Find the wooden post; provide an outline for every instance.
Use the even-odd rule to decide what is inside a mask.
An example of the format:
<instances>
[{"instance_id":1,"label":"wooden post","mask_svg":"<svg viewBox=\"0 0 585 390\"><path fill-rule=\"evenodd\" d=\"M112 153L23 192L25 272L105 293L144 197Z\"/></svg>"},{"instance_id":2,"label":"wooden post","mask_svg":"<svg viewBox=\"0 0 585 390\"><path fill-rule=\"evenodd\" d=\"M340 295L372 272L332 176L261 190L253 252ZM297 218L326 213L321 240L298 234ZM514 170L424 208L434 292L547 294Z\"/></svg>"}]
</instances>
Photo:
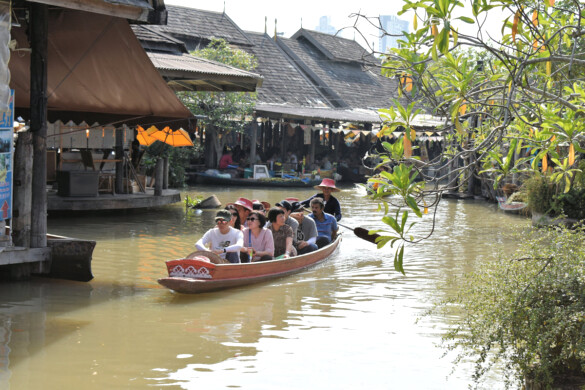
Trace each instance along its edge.
<instances>
[{"instance_id":1,"label":"wooden post","mask_svg":"<svg viewBox=\"0 0 585 390\"><path fill-rule=\"evenodd\" d=\"M252 168L252 170L256 160L256 151L258 135L258 125L256 119L257 118L254 118L251 129L250 150L249 161Z\"/></svg>"},{"instance_id":2,"label":"wooden post","mask_svg":"<svg viewBox=\"0 0 585 390\"><path fill-rule=\"evenodd\" d=\"M163 176L164 166L163 160L164 159L158 158L156 163L155 170L155 179L154 196L161 196L163 191L163 182L162 178Z\"/></svg>"},{"instance_id":3,"label":"wooden post","mask_svg":"<svg viewBox=\"0 0 585 390\"><path fill-rule=\"evenodd\" d=\"M115 171L115 192L120 194L124 193L123 183L124 175L124 149L123 145L124 133L124 127L119 127L115 129L115 157L118 162L116 162Z\"/></svg>"},{"instance_id":4,"label":"wooden post","mask_svg":"<svg viewBox=\"0 0 585 390\"><path fill-rule=\"evenodd\" d=\"M28 131L23 131L18 133L18 139L16 143L14 159L13 198L13 214L11 224L12 239L15 246L29 248L31 241L31 216L32 194L32 178L33 156L33 135Z\"/></svg>"},{"instance_id":5,"label":"wooden post","mask_svg":"<svg viewBox=\"0 0 585 390\"><path fill-rule=\"evenodd\" d=\"M42 248L47 246L46 236L47 232L47 203L46 180L46 149L47 121L47 93L48 29L48 6L43 4L30 3L30 37L31 48L30 81L30 130L33 134L33 149L32 192L31 219L31 247Z\"/></svg>"},{"instance_id":6,"label":"wooden post","mask_svg":"<svg viewBox=\"0 0 585 390\"><path fill-rule=\"evenodd\" d=\"M314 163L315 161L315 150L316 136L319 132L319 130L315 131L314 132L311 128L311 132L310 141L311 139L310 146L309 159L308 164L310 165Z\"/></svg>"},{"instance_id":7,"label":"wooden post","mask_svg":"<svg viewBox=\"0 0 585 390\"><path fill-rule=\"evenodd\" d=\"M287 129L288 125L285 126L283 121L282 123L282 120L279 124L280 130L280 137L281 135L280 142L280 154L283 165L286 159L286 150L285 141L287 137Z\"/></svg>"},{"instance_id":8,"label":"wooden post","mask_svg":"<svg viewBox=\"0 0 585 390\"><path fill-rule=\"evenodd\" d=\"M163 162L163 184L162 188L164 189L168 189L168 185L169 169L169 159L168 157L164 157Z\"/></svg>"}]
</instances>

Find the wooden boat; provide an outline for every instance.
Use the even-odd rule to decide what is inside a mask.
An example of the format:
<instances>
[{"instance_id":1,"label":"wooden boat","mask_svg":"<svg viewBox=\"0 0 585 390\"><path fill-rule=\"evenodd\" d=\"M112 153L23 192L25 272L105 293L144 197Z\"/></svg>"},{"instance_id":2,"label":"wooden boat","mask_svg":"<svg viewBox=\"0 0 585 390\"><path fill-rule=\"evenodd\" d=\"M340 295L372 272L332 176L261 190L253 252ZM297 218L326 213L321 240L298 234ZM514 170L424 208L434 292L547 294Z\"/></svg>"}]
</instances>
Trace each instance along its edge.
<instances>
[{"instance_id":1,"label":"wooden boat","mask_svg":"<svg viewBox=\"0 0 585 390\"><path fill-rule=\"evenodd\" d=\"M527 204L523 202L513 202L507 203L507 198L503 197L496 197L500 209L506 212L513 213L520 213L520 211L526 208Z\"/></svg>"},{"instance_id":2,"label":"wooden boat","mask_svg":"<svg viewBox=\"0 0 585 390\"><path fill-rule=\"evenodd\" d=\"M293 178L265 178L261 179L243 178L228 178L200 172L196 174L195 181L198 184L229 186L246 186L269 187L290 187L311 188L316 185L320 184L321 180L316 180Z\"/></svg>"},{"instance_id":3,"label":"wooden boat","mask_svg":"<svg viewBox=\"0 0 585 390\"><path fill-rule=\"evenodd\" d=\"M200 259L187 259L171 260L166 262L169 277L158 279L159 284L177 292L190 294L207 292L254 284L300 272L325 260L335 251L341 240L341 234L336 240L327 246L310 253L286 259L250 263L230 264L216 264Z\"/></svg>"}]
</instances>

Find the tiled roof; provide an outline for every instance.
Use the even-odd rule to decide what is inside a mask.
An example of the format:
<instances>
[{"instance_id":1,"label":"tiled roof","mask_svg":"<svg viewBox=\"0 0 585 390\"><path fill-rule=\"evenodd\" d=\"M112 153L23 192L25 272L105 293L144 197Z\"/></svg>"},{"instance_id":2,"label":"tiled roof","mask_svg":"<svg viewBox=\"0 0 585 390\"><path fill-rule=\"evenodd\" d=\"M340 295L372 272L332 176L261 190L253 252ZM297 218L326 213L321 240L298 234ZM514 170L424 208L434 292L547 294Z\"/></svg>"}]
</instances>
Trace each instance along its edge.
<instances>
[{"instance_id":1,"label":"tiled roof","mask_svg":"<svg viewBox=\"0 0 585 390\"><path fill-rule=\"evenodd\" d=\"M358 43L356 41L337 36L315 31L300 28L290 39L298 40L301 36L302 37L309 41L321 51L327 58L336 60L337 61L346 61L362 63L365 60L372 58L371 54Z\"/></svg>"},{"instance_id":2,"label":"tiled roof","mask_svg":"<svg viewBox=\"0 0 585 390\"><path fill-rule=\"evenodd\" d=\"M260 74L264 78L262 86L257 90L259 103L283 104L300 107L331 107L325 98L297 68L268 35L254 32L245 32L254 46L248 47L243 47L243 49L254 55L258 62L258 67L253 71Z\"/></svg>"},{"instance_id":3,"label":"tiled roof","mask_svg":"<svg viewBox=\"0 0 585 390\"><path fill-rule=\"evenodd\" d=\"M396 80L381 76L379 67L372 67L356 62L338 61L329 57L303 35L299 35L297 39L278 38L278 44L297 61L297 65L313 78L320 87L328 91L332 99L336 97L334 103L339 107L370 109L386 108L392 104L392 98L398 97ZM339 40L341 47L346 39L331 36L330 41Z\"/></svg>"},{"instance_id":4,"label":"tiled roof","mask_svg":"<svg viewBox=\"0 0 585 390\"><path fill-rule=\"evenodd\" d=\"M210 40L213 38L222 38L230 43L238 45L249 45L251 44L241 29L224 13L196 9L171 5L165 5L168 12L168 21L166 26L155 26L159 30L177 37L183 37Z\"/></svg>"},{"instance_id":5,"label":"tiled roof","mask_svg":"<svg viewBox=\"0 0 585 390\"><path fill-rule=\"evenodd\" d=\"M146 51L161 51L177 53L187 53L187 50L183 42L150 26L144 25L131 25L132 30Z\"/></svg>"}]
</instances>

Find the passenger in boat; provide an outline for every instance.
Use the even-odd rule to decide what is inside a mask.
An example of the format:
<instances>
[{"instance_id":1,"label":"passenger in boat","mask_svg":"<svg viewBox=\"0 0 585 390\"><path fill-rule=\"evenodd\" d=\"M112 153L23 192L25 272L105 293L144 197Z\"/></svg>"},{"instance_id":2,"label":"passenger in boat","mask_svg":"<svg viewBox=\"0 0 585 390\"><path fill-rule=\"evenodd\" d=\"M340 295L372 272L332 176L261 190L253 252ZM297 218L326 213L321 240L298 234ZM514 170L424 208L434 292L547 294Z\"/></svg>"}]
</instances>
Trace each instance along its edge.
<instances>
[{"instance_id":1,"label":"passenger in boat","mask_svg":"<svg viewBox=\"0 0 585 390\"><path fill-rule=\"evenodd\" d=\"M225 207L226 210L230 211L232 217L229 223L230 226L238 230L242 230L243 228L239 215L238 211L235 205L231 204Z\"/></svg>"},{"instance_id":2,"label":"passenger in boat","mask_svg":"<svg viewBox=\"0 0 585 390\"><path fill-rule=\"evenodd\" d=\"M312 218L316 224L318 235L316 242L319 249L327 245L335 239L337 235L338 227L336 219L330 214L324 212L324 204L322 199L318 197L314 197L310 202L312 213L307 216Z\"/></svg>"},{"instance_id":3,"label":"passenger in boat","mask_svg":"<svg viewBox=\"0 0 585 390\"><path fill-rule=\"evenodd\" d=\"M241 197L233 203L227 203L226 207L231 205L235 206L239 214L241 225L242 223L245 227L246 225L246 221L249 214L249 213L253 211L253 206L252 201L246 198Z\"/></svg>"},{"instance_id":4,"label":"passenger in boat","mask_svg":"<svg viewBox=\"0 0 585 390\"><path fill-rule=\"evenodd\" d=\"M219 164L219 169L227 169L229 165L233 165L232 153L231 149L227 148L221 158Z\"/></svg>"},{"instance_id":5,"label":"passenger in boat","mask_svg":"<svg viewBox=\"0 0 585 390\"><path fill-rule=\"evenodd\" d=\"M274 257L277 258L281 257L286 258L296 256L296 250L293 245L293 232L289 225L285 225L285 214L283 210L273 206L268 213L268 218L270 222L268 229L272 232L274 244Z\"/></svg>"},{"instance_id":6,"label":"passenger in boat","mask_svg":"<svg viewBox=\"0 0 585 390\"><path fill-rule=\"evenodd\" d=\"M293 211L290 216L298 222L298 228L296 231L296 244L293 243L299 255L308 253L318 249L316 242L318 234L316 225L313 219L304 216L304 209L299 202L292 202Z\"/></svg>"},{"instance_id":7,"label":"passenger in boat","mask_svg":"<svg viewBox=\"0 0 585 390\"><path fill-rule=\"evenodd\" d=\"M324 178L320 184L313 188L323 191L320 193L316 194L310 198L303 201L300 203L305 207L309 207L310 203L313 199L317 197L322 199L325 206L324 212L332 215L335 217L336 221L340 221L342 217L340 203L331 193L340 191L335 185L334 179Z\"/></svg>"},{"instance_id":8,"label":"passenger in boat","mask_svg":"<svg viewBox=\"0 0 585 390\"><path fill-rule=\"evenodd\" d=\"M266 215L266 210L270 209L270 203L263 201L256 200L252 200L252 206L254 211L256 211L261 212L265 217Z\"/></svg>"},{"instance_id":9,"label":"passenger in boat","mask_svg":"<svg viewBox=\"0 0 585 390\"><path fill-rule=\"evenodd\" d=\"M241 262L250 262L250 256L252 261L253 262L270 260L274 258L274 243L272 233L269 229L265 228L266 222L266 217L261 213L257 211L252 211L247 219L248 225L243 231L244 239L244 245L240 250L240 256Z\"/></svg>"},{"instance_id":10,"label":"passenger in boat","mask_svg":"<svg viewBox=\"0 0 585 390\"><path fill-rule=\"evenodd\" d=\"M275 207L277 207L284 211L285 215L285 224L291 227L293 234L293 247L295 244L296 240L296 236L295 232L296 232L298 227L298 223L295 219L290 217L290 215L292 211L292 203L287 200L283 200L275 204Z\"/></svg>"},{"instance_id":11,"label":"passenger in boat","mask_svg":"<svg viewBox=\"0 0 585 390\"><path fill-rule=\"evenodd\" d=\"M221 210L216 213L215 221L217 226L207 231L204 235L195 245L198 250L208 250L233 263L239 263L240 259L239 254L240 250L243 245L243 236L242 231L229 226L229 223L232 218L231 212L227 210ZM210 249L208 249L207 245L210 245Z\"/></svg>"}]
</instances>

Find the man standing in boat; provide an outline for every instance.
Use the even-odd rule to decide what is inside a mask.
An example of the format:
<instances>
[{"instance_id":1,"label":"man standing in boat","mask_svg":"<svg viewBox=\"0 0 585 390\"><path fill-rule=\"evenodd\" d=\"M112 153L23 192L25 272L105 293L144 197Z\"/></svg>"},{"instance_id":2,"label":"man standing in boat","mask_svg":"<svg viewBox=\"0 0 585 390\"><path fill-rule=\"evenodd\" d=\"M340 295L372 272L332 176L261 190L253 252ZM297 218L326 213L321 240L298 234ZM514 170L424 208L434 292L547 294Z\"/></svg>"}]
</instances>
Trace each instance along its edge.
<instances>
[{"instance_id":1,"label":"man standing in boat","mask_svg":"<svg viewBox=\"0 0 585 390\"><path fill-rule=\"evenodd\" d=\"M316 224L318 235L316 242L318 248L322 248L332 242L337 236L338 227L336 219L330 214L324 212L324 205L323 200L319 197L314 197L310 202L312 213L307 216L312 218Z\"/></svg>"},{"instance_id":2,"label":"man standing in boat","mask_svg":"<svg viewBox=\"0 0 585 390\"><path fill-rule=\"evenodd\" d=\"M228 225L232 217L230 210L221 210L216 213L215 221L217 226L207 231L204 235L194 246L199 250L209 250L232 263L239 263L240 259L239 254L240 250L243 245L243 232ZM210 249L208 249L207 245L210 245Z\"/></svg>"},{"instance_id":3,"label":"man standing in boat","mask_svg":"<svg viewBox=\"0 0 585 390\"><path fill-rule=\"evenodd\" d=\"M336 221L340 221L342 217L340 205L339 201L331 193L341 191L335 185L334 179L324 178L320 184L313 188L323 191L320 193L316 194L310 198L301 202L304 207L308 207L313 199L317 197L323 199L324 208L323 212L330 214L335 217Z\"/></svg>"}]
</instances>

